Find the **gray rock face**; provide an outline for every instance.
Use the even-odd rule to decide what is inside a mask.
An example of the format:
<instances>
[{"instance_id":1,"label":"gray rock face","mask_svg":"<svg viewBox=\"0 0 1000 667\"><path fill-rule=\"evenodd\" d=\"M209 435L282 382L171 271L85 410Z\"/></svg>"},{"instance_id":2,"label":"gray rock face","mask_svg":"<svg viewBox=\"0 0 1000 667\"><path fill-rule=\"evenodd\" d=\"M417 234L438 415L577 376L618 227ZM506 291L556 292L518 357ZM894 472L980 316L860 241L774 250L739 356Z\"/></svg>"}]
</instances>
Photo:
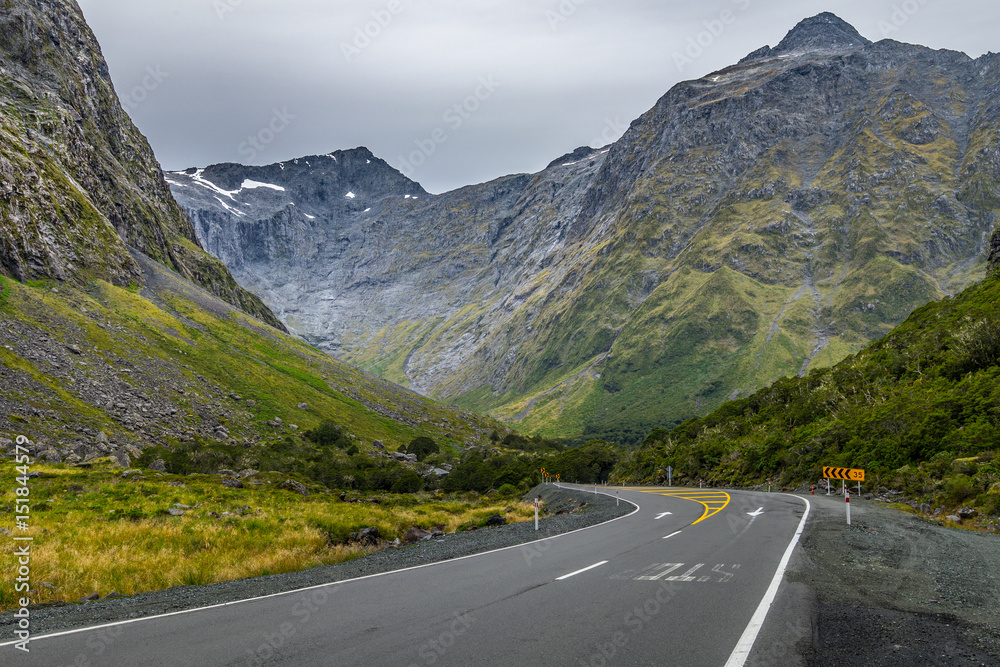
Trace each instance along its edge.
<instances>
[{"instance_id":1,"label":"gray rock face","mask_svg":"<svg viewBox=\"0 0 1000 667\"><path fill-rule=\"evenodd\" d=\"M892 329L915 307L964 287L984 274L1000 193L1000 55L975 58L886 40L873 44L831 14L802 21L775 49L762 49L740 64L676 86L609 148L575 150L536 174L509 176L439 195L431 195L362 147L263 167L223 165L166 175L176 198L189 213L202 244L266 301L289 328L322 349L423 393L447 399L470 398L470 404L531 428L571 419L595 435L618 423L648 428L698 413L785 376L832 362Z\"/></svg>"}]
</instances>

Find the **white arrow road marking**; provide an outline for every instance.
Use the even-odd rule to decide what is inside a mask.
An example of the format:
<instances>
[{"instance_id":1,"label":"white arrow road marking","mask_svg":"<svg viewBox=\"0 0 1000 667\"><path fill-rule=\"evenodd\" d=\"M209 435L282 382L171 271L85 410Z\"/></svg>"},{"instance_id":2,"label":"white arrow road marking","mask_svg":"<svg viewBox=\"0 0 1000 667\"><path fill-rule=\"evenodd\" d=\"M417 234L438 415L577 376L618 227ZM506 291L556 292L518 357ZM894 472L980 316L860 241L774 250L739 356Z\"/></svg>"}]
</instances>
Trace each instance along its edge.
<instances>
[{"instance_id":1,"label":"white arrow road marking","mask_svg":"<svg viewBox=\"0 0 1000 667\"><path fill-rule=\"evenodd\" d=\"M664 537L663 539L668 539L681 533L681 531L675 531L675 532L671 534Z\"/></svg>"},{"instance_id":2,"label":"white arrow road marking","mask_svg":"<svg viewBox=\"0 0 1000 667\"><path fill-rule=\"evenodd\" d=\"M761 507L757 511L750 513L746 513L750 516L755 518L763 513L763 508Z\"/></svg>"},{"instance_id":3,"label":"white arrow road marking","mask_svg":"<svg viewBox=\"0 0 1000 667\"><path fill-rule=\"evenodd\" d=\"M607 563L609 561L605 560L592 565L573 572L562 576L557 578L556 581L564 580L569 578L600 566Z\"/></svg>"},{"instance_id":4,"label":"white arrow road marking","mask_svg":"<svg viewBox=\"0 0 1000 667\"><path fill-rule=\"evenodd\" d=\"M656 516L654 520L658 520L668 515L672 515L672 513L670 512L664 512Z\"/></svg>"}]
</instances>

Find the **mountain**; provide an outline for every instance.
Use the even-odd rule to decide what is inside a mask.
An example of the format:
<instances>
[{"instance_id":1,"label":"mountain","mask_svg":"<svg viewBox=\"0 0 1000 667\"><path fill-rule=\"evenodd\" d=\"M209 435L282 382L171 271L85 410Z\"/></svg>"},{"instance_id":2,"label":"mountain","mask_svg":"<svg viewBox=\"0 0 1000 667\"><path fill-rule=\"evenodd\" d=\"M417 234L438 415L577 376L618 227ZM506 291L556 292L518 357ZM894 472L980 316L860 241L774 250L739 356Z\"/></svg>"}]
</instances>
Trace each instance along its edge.
<instances>
[{"instance_id":1,"label":"mountain","mask_svg":"<svg viewBox=\"0 0 1000 667\"><path fill-rule=\"evenodd\" d=\"M260 299L239 287L227 269L199 247L191 222L172 198L152 149L124 111L114 89L100 48L75 0L8 1L0 20L0 272L21 281L50 278L83 282L100 278L120 286L143 282L143 274L128 250L132 248L206 287L229 302L273 326L284 328Z\"/></svg>"},{"instance_id":2,"label":"mountain","mask_svg":"<svg viewBox=\"0 0 1000 667\"><path fill-rule=\"evenodd\" d=\"M866 469L866 486L874 490L884 484L934 504L977 506L985 517L1000 517L1000 458L997 433L1000 404L1000 257L994 253L988 278L954 297L920 307L896 330L831 368L815 370L804 378L785 378L751 396L728 403L703 418L689 420L671 431L655 429L639 449L626 457L616 472L618 482L657 483L666 479L666 466L673 466L676 483L701 479L720 485L746 485L772 481L782 486L818 480L823 466ZM993 237L993 249L1000 247L1000 230Z\"/></svg>"},{"instance_id":3,"label":"mountain","mask_svg":"<svg viewBox=\"0 0 1000 667\"><path fill-rule=\"evenodd\" d=\"M0 286L0 454L10 454L15 436L30 437L34 454L44 459L76 461L113 454L127 466L149 447L183 448L207 468L220 447L248 467L275 457L294 458L309 448L301 433L332 420L358 445L365 465L377 439L393 449L423 435L456 446L490 443L489 436L509 433L492 419L437 403L339 362L282 331L283 326L259 299L238 286L223 264L200 249L190 220L173 199L150 146L121 109L98 46L77 5L69 0L8 1L0 17Z\"/></svg>"},{"instance_id":4,"label":"mountain","mask_svg":"<svg viewBox=\"0 0 1000 667\"><path fill-rule=\"evenodd\" d=\"M956 293L983 277L1000 199L1000 55L970 56L887 40L872 43L831 13L800 22L775 48L763 47L735 65L674 87L612 146L574 151L536 174L515 175L433 196L362 147L259 168L227 164L168 175L174 195L190 215L200 240L297 333L324 350L418 391L497 416L523 430L563 436L598 435L635 443L651 429L708 412L728 399L748 395L779 378L829 366L893 330L914 308Z\"/></svg>"}]
</instances>

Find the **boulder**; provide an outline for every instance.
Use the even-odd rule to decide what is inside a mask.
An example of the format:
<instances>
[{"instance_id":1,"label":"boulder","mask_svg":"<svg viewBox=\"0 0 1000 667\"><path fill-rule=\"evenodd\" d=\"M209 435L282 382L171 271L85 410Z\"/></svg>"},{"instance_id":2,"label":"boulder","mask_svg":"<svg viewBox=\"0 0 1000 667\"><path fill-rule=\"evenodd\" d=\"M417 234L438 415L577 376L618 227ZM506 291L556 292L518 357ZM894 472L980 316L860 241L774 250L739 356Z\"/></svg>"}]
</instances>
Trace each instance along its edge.
<instances>
[{"instance_id":1,"label":"boulder","mask_svg":"<svg viewBox=\"0 0 1000 667\"><path fill-rule=\"evenodd\" d=\"M170 516L177 517L184 516L185 512L184 510L177 508L168 508L168 512Z\"/></svg>"},{"instance_id":2,"label":"boulder","mask_svg":"<svg viewBox=\"0 0 1000 667\"><path fill-rule=\"evenodd\" d=\"M303 496L309 496L309 491L302 483L289 479L278 484L276 488L291 491L299 494Z\"/></svg>"},{"instance_id":3,"label":"boulder","mask_svg":"<svg viewBox=\"0 0 1000 667\"><path fill-rule=\"evenodd\" d=\"M924 503L920 505L919 510L922 514L928 515L932 513L932 508L928 503Z\"/></svg>"},{"instance_id":4,"label":"boulder","mask_svg":"<svg viewBox=\"0 0 1000 667\"><path fill-rule=\"evenodd\" d=\"M308 410L309 408L308 404L306 403L300 403L297 405L297 409L302 410Z\"/></svg>"},{"instance_id":5,"label":"boulder","mask_svg":"<svg viewBox=\"0 0 1000 667\"><path fill-rule=\"evenodd\" d=\"M115 449L112 455L117 465L123 468L129 468L131 465L131 457L124 450L119 448L120 449Z\"/></svg>"},{"instance_id":6,"label":"boulder","mask_svg":"<svg viewBox=\"0 0 1000 667\"><path fill-rule=\"evenodd\" d=\"M259 473L259 471L249 468L239 471L238 477L241 479L245 479L253 476Z\"/></svg>"},{"instance_id":7,"label":"boulder","mask_svg":"<svg viewBox=\"0 0 1000 667\"><path fill-rule=\"evenodd\" d=\"M949 521L957 523L961 523L962 519L959 516L955 515L949 515L945 517L947 521Z\"/></svg>"},{"instance_id":8,"label":"boulder","mask_svg":"<svg viewBox=\"0 0 1000 667\"><path fill-rule=\"evenodd\" d=\"M100 596L98 592L94 592L81 598L77 601L82 603L87 602L99 600Z\"/></svg>"},{"instance_id":9,"label":"boulder","mask_svg":"<svg viewBox=\"0 0 1000 667\"><path fill-rule=\"evenodd\" d=\"M504 517L498 514L494 514L487 518L485 525L488 526L496 526L505 525L507 521Z\"/></svg>"},{"instance_id":10,"label":"boulder","mask_svg":"<svg viewBox=\"0 0 1000 667\"><path fill-rule=\"evenodd\" d=\"M64 460L57 450L53 449L46 449L46 450L39 452L35 458L40 462L44 462L56 464L60 463Z\"/></svg>"},{"instance_id":11,"label":"boulder","mask_svg":"<svg viewBox=\"0 0 1000 667\"><path fill-rule=\"evenodd\" d=\"M379 450L384 450L385 446L383 442L383 441L377 439L373 441L373 447Z\"/></svg>"},{"instance_id":12,"label":"boulder","mask_svg":"<svg viewBox=\"0 0 1000 667\"><path fill-rule=\"evenodd\" d=\"M226 477L221 482L222 486L229 488L238 489L244 489L244 484L241 480L230 477Z\"/></svg>"},{"instance_id":13,"label":"boulder","mask_svg":"<svg viewBox=\"0 0 1000 667\"><path fill-rule=\"evenodd\" d=\"M377 527L367 527L356 533L351 533L349 537L349 542L361 545L362 546L377 546L378 544L380 535Z\"/></svg>"},{"instance_id":14,"label":"boulder","mask_svg":"<svg viewBox=\"0 0 1000 667\"><path fill-rule=\"evenodd\" d=\"M409 544L431 538L432 534L431 532L424 530L418 527L412 527L404 533L401 539L404 544Z\"/></svg>"},{"instance_id":15,"label":"boulder","mask_svg":"<svg viewBox=\"0 0 1000 667\"><path fill-rule=\"evenodd\" d=\"M960 518L964 520L973 518L977 516L978 512L975 508L969 507L962 507L957 513Z\"/></svg>"},{"instance_id":16,"label":"boulder","mask_svg":"<svg viewBox=\"0 0 1000 667\"><path fill-rule=\"evenodd\" d=\"M151 465L150 463L149 469L153 471L160 472L166 472L165 462L161 459L156 459Z\"/></svg>"}]
</instances>

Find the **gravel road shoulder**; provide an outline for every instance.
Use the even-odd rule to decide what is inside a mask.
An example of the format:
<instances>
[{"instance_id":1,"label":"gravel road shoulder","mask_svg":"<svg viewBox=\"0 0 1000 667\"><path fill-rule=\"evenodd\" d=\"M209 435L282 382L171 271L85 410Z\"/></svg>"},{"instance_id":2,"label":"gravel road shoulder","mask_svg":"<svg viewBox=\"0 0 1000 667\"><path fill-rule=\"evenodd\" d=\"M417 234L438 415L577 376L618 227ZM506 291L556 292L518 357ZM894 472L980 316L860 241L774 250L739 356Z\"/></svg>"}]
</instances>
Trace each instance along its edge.
<instances>
[{"instance_id":1,"label":"gravel road shoulder","mask_svg":"<svg viewBox=\"0 0 1000 667\"><path fill-rule=\"evenodd\" d=\"M603 495L559 488L549 485L531 490L525 498L541 495L552 515L540 521L540 529L536 532L532 523L519 523L453 534L407 547L386 549L349 562L297 572L195 587L186 586L111 600L32 609L32 635L37 636L53 632L97 625L220 604L429 564L522 544L599 524L633 512L634 506L625 502L618 506L613 498ZM0 636L12 637L15 620L11 611L0 615Z\"/></svg>"},{"instance_id":2,"label":"gravel road shoulder","mask_svg":"<svg viewBox=\"0 0 1000 667\"><path fill-rule=\"evenodd\" d=\"M877 503L852 500L852 526L846 526L844 500L836 497L810 496L813 512L748 665L828 667L856 667L956 665L1000 665L1000 535L945 528L927 520Z\"/></svg>"}]
</instances>

